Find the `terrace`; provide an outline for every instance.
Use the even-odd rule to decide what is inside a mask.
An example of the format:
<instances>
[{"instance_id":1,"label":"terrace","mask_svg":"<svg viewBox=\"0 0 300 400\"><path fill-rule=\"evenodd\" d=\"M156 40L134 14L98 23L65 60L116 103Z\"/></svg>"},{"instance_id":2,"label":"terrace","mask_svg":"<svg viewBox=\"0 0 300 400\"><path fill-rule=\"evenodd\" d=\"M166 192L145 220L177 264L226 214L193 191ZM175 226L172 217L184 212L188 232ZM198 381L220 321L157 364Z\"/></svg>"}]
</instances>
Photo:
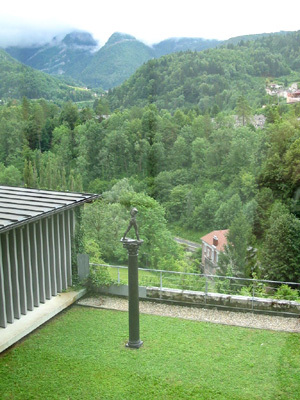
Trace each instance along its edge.
<instances>
[{"instance_id":1,"label":"terrace","mask_svg":"<svg viewBox=\"0 0 300 400\"><path fill-rule=\"evenodd\" d=\"M127 349L124 345L127 339L128 327L128 316L126 312L73 306L49 322L19 344L0 356L0 393L2 399L123 399L208 399L221 400L260 399L295 399L299 397L300 383L300 357L299 334L229 326L151 315L141 314L141 336L145 344L138 350Z\"/></svg>"}]
</instances>

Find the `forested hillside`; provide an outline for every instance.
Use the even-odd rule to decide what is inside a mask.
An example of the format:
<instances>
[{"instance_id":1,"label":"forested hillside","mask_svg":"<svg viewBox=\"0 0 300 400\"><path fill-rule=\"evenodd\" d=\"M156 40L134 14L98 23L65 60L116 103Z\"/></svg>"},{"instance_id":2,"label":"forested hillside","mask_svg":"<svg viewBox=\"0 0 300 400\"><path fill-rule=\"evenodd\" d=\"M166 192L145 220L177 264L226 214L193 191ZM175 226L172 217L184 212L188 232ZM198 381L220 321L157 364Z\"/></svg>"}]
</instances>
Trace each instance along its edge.
<instances>
[{"instance_id":1,"label":"forested hillside","mask_svg":"<svg viewBox=\"0 0 300 400\"><path fill-rule=\"evenodd\" d=\"M20 99L24 96L33 99L43 98L51 100L72 100L74 101L87 100L92 98L92 93L80 87L70 86L58 79L49 75L26 66L17 61L9 55L3 50L0 49L0 99Z\"/></svg>"},{"instance_id":2,"label":"forested hillside","mask_svg":"<svg viewBox=\"0 0 300 400\"><path fill-rule=\"evenodd\" d=\"M0 183L10 185L22 185L46 189L84 191L102 193L103 199L87 208L83 218L86 227L85 246L94 259L121 263L126 255L117 244L128 222L128 209L133 205L138 207L141 235L146 242L140 260L149 267L190 271L198 269L199 261L191 264L173 241L167 226L179 226L200 236L212 230L230 229L229 245L220 264L221 273L293 281L300 281L300 209L299 205L300 113L300 103L288 105L282 100L266 95L265 88L266 81L299 82L299 33L268 37L257 41L201 52L179 53L149 61L124 84L105 96L96 98L92 107L79 107L71 102L58 105L44 99L30 100L25 97L18 101L2 102L0 108ZM257 129L251 122L255 111L265 114L267 124Z\"/></svg>"},{"instance_id":3,"label":"forested hillside","mask_svg":"<svg viewBox=\"0 0 300 400\"><path fill-rule=\"evenodd\" d=\"M230 43L217 49L211 49L201 52L174 53L156 60L152 60L143 66L124 84L110 92L110 101L113 108L128 107L135 105L145 106L149 102L154 103L160 108L174 110L179 107L191 108L198 107L202 113L208 112L216 114L220 111L235 109L237 98L241 95L246 96L249 103L252 107L259 107L266 103L265 93L266 78L286 80L290 77L296 78L292 75L294 72L299 80L300 67L299 60L299 48L300 32L264 37L255 41L242 41L236 46Z\"/></svg>"},{"instance_id":4,"label":"forested hillside","mask_svg":"<svg viewBox=\"0 0 300 400\"><path fill-rule=\"evenodd\" d=\"M152 46L155 52L156 58L169 54L177 52L190 50L193 51L203 51L203 50L216 47L222 43L221 41L212 39L212 40L203 39L199 38L171 38L162 41Z\"/></svg>"},{"instance_id":5,"label":"forested hillside","mask_svg":"<svg viewBox=\"0 0 300 400\"><path fill-rule=\"evenodd\" d=\"M80 73L90 62L93 54L98 48L98 44L89 33L83 32L73 32L60 39L56 37L49 43L42 46L22 47L16 46L6 48L6 51L13 57L25 64L31 67L53 75L65 75L74 79L80 80Z\"/></svg>"},{"instance_id":6,"label":"forested hillside","mask_svg":"<svg viewBox=\"0 0 300 400\"><path fill-rule=\"evenodd\" d=\"M163 41L152 46L147 45L130 35L122 33L114 33L100 50L98 44L89 32L74 31L61 38L55 36L51 42L41 46L35 45L30 47L12 46L5 49L10 55L26 65L50 74L62 76L82 82L89 87L107 89L120 85L135 72L137 68L152 58L157 58L163 55L175 52L188 50L188 49L200 51L207 48L215 47L222 42L215 40L209 40L198 38L173 38Z\"/></svg>"},{"instance_id":7,"label":"forested hillside","mask_svg":"<svg viewBox=\"0 0 300 400\"><path fill-rule=\"evenodd\" d=\"M154 57L154 52L152 48L137 40L133 36L118 33L114 33L109 39L105 45L96 53L94 55L87 66L81 71L80 78L90 87L99 87L106 89L117 86L124 82L124 80L133 74L139 66L146 62L150 59Z\"/></svg>"}]
</instances>

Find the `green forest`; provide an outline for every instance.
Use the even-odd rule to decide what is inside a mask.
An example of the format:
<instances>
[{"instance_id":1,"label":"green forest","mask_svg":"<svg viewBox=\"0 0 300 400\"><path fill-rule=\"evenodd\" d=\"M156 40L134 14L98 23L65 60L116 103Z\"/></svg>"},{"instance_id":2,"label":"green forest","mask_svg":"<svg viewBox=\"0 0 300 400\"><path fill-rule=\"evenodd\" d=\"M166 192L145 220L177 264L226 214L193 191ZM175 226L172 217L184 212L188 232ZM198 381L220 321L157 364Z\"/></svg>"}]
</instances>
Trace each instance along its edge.
<instances>
[{"instance_id":1,"label":"green forest","mask_svg":"<svg viewBox=\"0 0 300 400\"><path fill-rule=\"evenodd\" d=\"M266 95L266 86L273 82L287 87L293 83L300 83L300 32L264 37L254 41L245 41L199 52L180 52L149 61L137 70L125 83L103 95L93 96L89 93L84 102L76 103L67 95L50 97L43 94L31 96L25 91L1 92L0 119L0 184L55 190L67 190L102 194L102 199L86 207L82 216L84 230L84 245L92 260L118 263L125 261L127 256L118 242L127 226L130 206L139 208L138 220L140 235L145 241L141 256L142 265L153 268L199 272L200 255L196 254L193 260L187 260L184 252L173 240L173 233L178 230L200 241L201 236L213 230L229 229L228 246L220 261L220 274L288 281L300 281L300 104L286 104L286 99ZM7 68L1 73L17 79L20 70ZM254 115L264 115L265 123L257 128L253 121Z\"/></svg>"}]
</instances>

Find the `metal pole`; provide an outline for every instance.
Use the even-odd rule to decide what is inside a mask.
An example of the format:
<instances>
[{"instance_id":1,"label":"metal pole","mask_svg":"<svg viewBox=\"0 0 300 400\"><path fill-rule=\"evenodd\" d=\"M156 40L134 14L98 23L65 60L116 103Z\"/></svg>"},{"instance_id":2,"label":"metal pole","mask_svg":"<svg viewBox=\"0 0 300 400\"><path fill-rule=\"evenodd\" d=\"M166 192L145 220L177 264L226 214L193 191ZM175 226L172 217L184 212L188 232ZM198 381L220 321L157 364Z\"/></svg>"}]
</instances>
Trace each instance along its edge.
<instances>
[{"instance_id":1,"label":"metal pole","mask_svg":"<svg viewBox=\"0 0 300 400\"><path fill-rule=\"evenodd\" d=\"M129 309L129 340L125 347L134 348L140 348L143 343L140 339L139 328L139 296L138 273L138 252L139 246L144 242L141 240L126 239L121 240L123 247L127 249L128 253L128 287Z\"/></svg>"},{"instance_id":2,"label":"metal pole","mask_svg":"<svg viewBox=\"0 0 300 400\"><path fill-rule=\"evenodd\" d=\"M208 284L207 277L207 276L205 273L205 305L207 301Z\"/></svg>"},{"instance_id":3,"label":"metal pole","mask_svg":"<svg viewBox=\"0 0 300 400\"><path fill-rule=\"evenodd\" d=\"M252 292L252 312L254 309L254 301L255 291L255 287L256 281L253 281Z\"/></svg>"},{"instance_id":4,"label":"metal pole","mask_svg":"<svg viewBox=\"0 0 300 400\"><path fill-rule=\"evenodd\" d=\"M162 280L162 271L160 271L160 299L162 296L162 289L163 285Z\"/></svg>"}]
</instances>

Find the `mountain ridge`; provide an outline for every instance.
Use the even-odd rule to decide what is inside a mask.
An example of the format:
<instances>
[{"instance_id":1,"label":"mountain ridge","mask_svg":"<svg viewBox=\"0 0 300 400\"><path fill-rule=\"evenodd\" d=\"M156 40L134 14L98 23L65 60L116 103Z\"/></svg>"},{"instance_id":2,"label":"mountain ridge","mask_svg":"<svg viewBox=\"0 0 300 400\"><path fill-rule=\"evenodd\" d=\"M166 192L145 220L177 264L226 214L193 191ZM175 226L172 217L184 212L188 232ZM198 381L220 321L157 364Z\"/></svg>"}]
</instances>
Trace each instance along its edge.
<instances>
[{"instance_id":1,"label":"mountain ridge","mask_svg":"<svg viewBox=\"0 0 300 400\"><path fill-rule=\"evenodd\" d=\"M72 86L64 82L58 77L50 75L26 65L18 61L2 49L0 49L0 98L5 100L16 99L20 99L24 96L30 99L44 98L48 100L63 101L72 100L74 101L89 100L93 98L92 92L80 87Z\"/></svg>"},{"instance_id":2,"label":"mountain ridge","mask_svg":"<svg viewBox=\"0 0 300 400\"><path fill-rule=\"evenodd\" d=\"M95 88L100 87L105 90L111 89L123 83L144 63L152 59L156 59L169 54L185 51L201 51L229 44L234 45L240 42L254 40L271 35L266 33L261 34L241 36L224 41L213 39L195 38L173 37L151 45L145 43L126 33L116 32L111 35L105 44L101 47L89 32L81 31L73 31L65 35L55 37L48 43L42 46L34 45L30 47L11 46L5 49L6 52L19 61L26 65L54 76L60 75L72 78L83 83L88 87ZM277 36L285 32L276 32Z\"/></svg>"},{"instance_id":3,"label":"mountain ridge","mask_svg":"<svg viewBox=\"0 0 300 400\"><path fill-rule=\"evenodd\" d=\"M171 38L161 42L151 45L146 44L133 36L126 33L116 32L112 34L104 45L99 48L99 45L89 32L79 31L74 31L62 37L55 36L50 42L40 46L35 45L23 47L21 46L11 46L3 49L9 54L24 64L52 75L65 75L81 81L91 87L96 87L100 86L104 89L109 89L119 85L131 76L139 66L153 58L158 58L164 55L177 51L196 50L200 51L209 47L213 47L222 42L197 38Z\"/></svg>"},{"instance_id":4,"label":"mountain ridge","mask_svg":"<svg viewBox=\"0 0 300 400\"><path fill-rule=\"evenodd\" d=\"M299 45L300 31L281 35L272 35L253 41L241 41L236 45L228 43L217 48L201 52L174 53L151 61L139 68L126 82L110 91L108 97L112 110L141 106L145 106L150 103L155 105L159 109L165 109L173 111L181 107L189 109L197 108L201 113L215 115L220 111L230 111L235 108L239 97L247 94L247 101L253 109L258 109L266 103L266 82L278 81L287 88L288 82L299 81L300 67L300 49Z\"/></svg>"}]
</instances>

